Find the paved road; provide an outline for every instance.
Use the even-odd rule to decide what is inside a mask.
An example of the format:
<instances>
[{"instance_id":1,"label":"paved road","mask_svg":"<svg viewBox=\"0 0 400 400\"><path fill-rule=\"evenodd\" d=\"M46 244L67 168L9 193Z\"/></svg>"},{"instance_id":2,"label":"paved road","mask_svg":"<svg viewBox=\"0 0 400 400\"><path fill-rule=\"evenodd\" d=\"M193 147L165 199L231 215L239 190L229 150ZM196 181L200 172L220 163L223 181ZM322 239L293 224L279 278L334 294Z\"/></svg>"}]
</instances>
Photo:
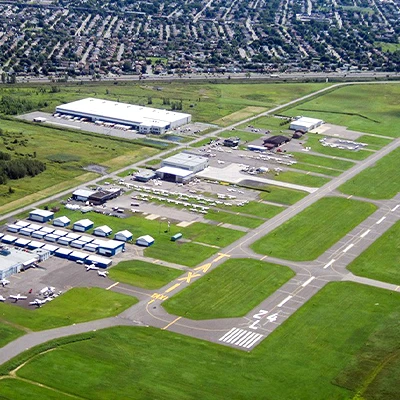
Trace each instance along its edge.
<instances>
[{"instance_id":1,"label":"paved road","mask_svg":"<svg viewBox=\"0 0 400 400\"><path fill-rule=\"evenodd\" d=\"M369 245L400 219L400 196L388 201L383 201L377 211L316 260L308 263L289 262L281 260L282 264L289 265L297 274L270 297L266 299L243 318L237 318L202 321L194 321L170 315L163 309L160 303L203 276L230 257L244 258L249 257L263 259L267 258L255 254L249 249L250 245L321 198L335 191L341 184L372 165L382 157L400 146L400 139L397 139L316 191L246 235L203 263L151 295L142 297L139 303L115 317L26 335L0 349L0 363L5 362L26 349L55 338L107 327L121 325L149 325L165 329L249 351L258 344L316 293L329 282L341 280L354 281L395 291L400 291L398 286L354 276L346 270L347 265ZM124 291L126 288L116 286L113 290ZM312 95L302 97L307 99Z\"/></svg>"}]
</instances>

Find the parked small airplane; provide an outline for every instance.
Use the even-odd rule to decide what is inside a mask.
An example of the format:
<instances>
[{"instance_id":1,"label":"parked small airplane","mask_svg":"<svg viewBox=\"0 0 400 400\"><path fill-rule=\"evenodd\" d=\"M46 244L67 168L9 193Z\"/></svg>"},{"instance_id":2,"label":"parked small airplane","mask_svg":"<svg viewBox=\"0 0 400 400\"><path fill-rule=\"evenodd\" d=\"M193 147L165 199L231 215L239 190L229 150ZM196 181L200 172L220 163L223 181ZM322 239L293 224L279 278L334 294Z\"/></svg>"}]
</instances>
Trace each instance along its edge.
<instances>
[{"instance_id":1,"label":"parked small airplane","mask_svg":"<svg viewBox=\"0 0 400 400\"><path fill-rule=\"evenodd\" d=\"M1 294L0 297L0 301L3 302L7 299L5 298L4 298Z\"/></svg>"},{"instance_id":2,"label":"parked small airplane","mask_svg":"<svg viewBox=\"0 0 400 400\"><path fill-rule=\"evenodd\" d=\"M86 266L86 271L94 270L98 270L100 268L98 267L97 267L93 264Z\"/></svg>"},{"instance_id":3,"label":"parked small airplane","mask_svg":"<svg viewBox=\"0 0 400 400\"><path fill-rule=\"evenodd\" d=\"M98 275L102 277L107 277L108 273L108 271L98 271Z\"/></svg>"},{"instance_id":4,"label":"parked small airplane","mask_svg":"<svg viewBox=\"0 0 400 400\"><path fill-rule=\"evenodd\" d=\"M30 302L29 304L32 305L36 305L38 307L42 306L41 305L46 303L46 300L35 299L35 300Z\"/></svg>"},{"instance_id":5,"label":"parked small airplane","mask_svg":"<svg viewBox=\"0 0 400 400\"><path fill-rule=\"evenodd\" d=\"M23 300L27 299L27 296L23 296L23 295L18 294L16 295L11 295L8 297L15 300L16 303L19 300Z\"/></svg>"},{"instance_id":6,"label":"parked small airplane","mask_svg":"<svg viewBox=\"0 0 400 400\"><path fill-rule=\"evenodd\" d=\"M10 281L5 279L1 279L0 282L4 288L5 286L6 285L10 283Z\"/></svg>"}]
</instances>

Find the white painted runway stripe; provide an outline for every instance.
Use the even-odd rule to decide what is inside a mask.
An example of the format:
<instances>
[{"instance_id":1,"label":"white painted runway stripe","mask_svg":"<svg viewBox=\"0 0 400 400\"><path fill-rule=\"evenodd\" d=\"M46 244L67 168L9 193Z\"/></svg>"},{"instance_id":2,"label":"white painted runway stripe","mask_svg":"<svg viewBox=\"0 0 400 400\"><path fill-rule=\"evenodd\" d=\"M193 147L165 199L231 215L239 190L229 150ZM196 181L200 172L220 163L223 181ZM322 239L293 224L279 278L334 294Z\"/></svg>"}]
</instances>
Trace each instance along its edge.
<instances>
[{"instance_id":1,"label":"white painted runway stripe","mask_svg":"<svg viewBox=\"0 0 400 400\"><path fill-rule=\"evenodd\" d=\"M277 305L277 307L281 307L293 297L294 296L289 295L291 296L287 296L282 302Z\"/></svg>"},{"instance_id":2,"label":"white painted runway stripe","mask_svg":"<svg viewBox=\"0 0 400 400\"><path fill-rule=\"evenodd\" d=\"M322 268L326 269L330 267L335 261L335 259L333 259L329 261L328 264L327 264Z\"/></svg>"},{"instance_id":3,"label":"white painted runway stripe","mask_svg":"<svg viewBox=\"0 0 400 400\"><path fill-rule=\"evenodd\" d=\"M305 287L315 279L315 276L310 277L306 282L305 282L300 286Z\"/></svg>"},{"instance_id":4,"label":"white painted runway stripe","mask_svg":"<svg viewBox=\"0 0 400 400\"><path fill-rule=\"evenodd\" d=\"M361 233L360 237L363 238L368 235L371 230L369 229L367 230L362 234Z\"/></svg>"},{"instance_id":5,"label":"white painted runway stripe","mask_svg":"<svg viewBox=\"0 0 400 400\"><path fill-rule=\"evenodd\" d=\"M400 206L400 204L398 205L397 205L392 209L390 210L393 212L397 210Z\"/></svg>"},{"instance_id":6,"label":"white painted runway stripe","mask_svg":"<svg viewBox=\"0 0 400 400\"><path fill-rule=\"evenodd\" d=\"M377 221L376 224L380 224L385 218L386 220L386 217L383 217Z\"/></svg>"},{"instance_id":7,"label":"white painted runway stripe","mask_svg":"<svg viewBox=\"0 0 400 400\"><path fill-rule=\"evenodd\" d=\"M264 336L258 333L237 328L233 328L223 335L219 340L225 343L230 344L237 346L246 348L250 348L258 341Z\"/></svg>"},{"instance_id":8,"label":"white painted runway stripe","mask_svg":"<svg viewBox=\"0 0 400 400\"><path fill-rule=\"evenodd\" d=\"M350 244L350 245L346 247L343 251L343 253L345 253L349 250L354 246L354 244Z\"/></svg>"}]
</instances>

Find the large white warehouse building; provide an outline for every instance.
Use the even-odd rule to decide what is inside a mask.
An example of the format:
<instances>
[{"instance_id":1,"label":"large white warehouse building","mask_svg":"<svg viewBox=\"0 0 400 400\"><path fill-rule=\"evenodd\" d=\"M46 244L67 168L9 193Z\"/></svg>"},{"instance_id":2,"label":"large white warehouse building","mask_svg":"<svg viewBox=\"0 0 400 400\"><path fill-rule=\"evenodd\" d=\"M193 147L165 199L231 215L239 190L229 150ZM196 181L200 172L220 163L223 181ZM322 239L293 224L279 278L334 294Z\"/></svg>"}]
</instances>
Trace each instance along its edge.
<instances>
[{"instance_id":1,"label":"large white warehouse building","mask_svg":"<svg viewBox=\"0 0 400 400\"><path fill-rule=\"evenodd\" d=\"M97 121L107 123L112 123L131 127L141 133L150 133L161 134L169 129L178 127L191 122L191 115L172 111L152 108L93 98L87 98L55 107L58 114L69 115L75 117L86 118L93 122Z\"/></svg>"}]
</instances>

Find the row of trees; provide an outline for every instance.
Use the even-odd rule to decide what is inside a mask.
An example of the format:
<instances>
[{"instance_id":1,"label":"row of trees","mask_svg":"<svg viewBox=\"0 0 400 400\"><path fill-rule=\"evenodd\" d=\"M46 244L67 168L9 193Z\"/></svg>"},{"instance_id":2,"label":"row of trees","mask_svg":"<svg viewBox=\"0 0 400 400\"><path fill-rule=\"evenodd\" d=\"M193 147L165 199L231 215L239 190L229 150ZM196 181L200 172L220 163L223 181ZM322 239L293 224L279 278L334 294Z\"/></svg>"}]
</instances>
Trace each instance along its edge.
<instances>
[{"instance_id":1,"label":"row of trees","mask_svg":"<svg viewBox=\"0 0 400 400\"><path fill-rule=\"evenodd\" d=\"M46 164L38 160L26 158L18 158L12 159L10 154L4 152L0 152L0 184L5 184L8 179L16 180L28 176L34 177L42 172L46 169Z\"/></svg>"},{"instance_id":2,"label":"row of trees","mask_svg":"<svg viewBox=\"0 0 400 400\"><path fill-rule=\"evenodd\" d=\"M0 112L5 114L12 115L22 114L30 111L36 109L45 107L49 104L45 101L34 102L29 99L6 95L1 97L0 102Z\"/></svg>"}]
</instances>

